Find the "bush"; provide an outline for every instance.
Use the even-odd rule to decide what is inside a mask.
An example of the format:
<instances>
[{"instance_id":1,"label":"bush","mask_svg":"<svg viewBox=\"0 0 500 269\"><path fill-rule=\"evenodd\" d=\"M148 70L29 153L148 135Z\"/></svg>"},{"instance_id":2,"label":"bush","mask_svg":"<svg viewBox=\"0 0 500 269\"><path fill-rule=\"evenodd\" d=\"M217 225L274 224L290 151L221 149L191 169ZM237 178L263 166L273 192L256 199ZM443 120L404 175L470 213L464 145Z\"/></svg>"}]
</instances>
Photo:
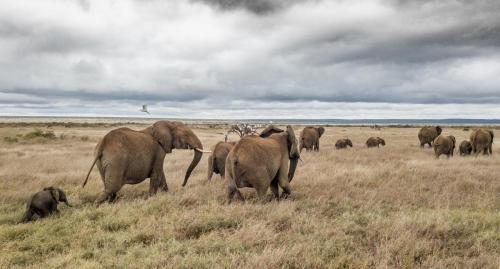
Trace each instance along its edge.
<instances>
[{"instance_id":1,"label":"bush","mask_svg":"<svg viewBox=\"0 0 500 269\"><path fill-rule=\"evenodd\" d=\"M31 132L24 135L24 139L44 138L52 140L56 139L56 137L53 131L49 131L43 132L43 131L39 129L35 129L35 130Z\"/></svg>"},{"instance_id":2,"label":"bush","mask_svg":"<svg viewBox=\"0 0 500 269\"><path fill-rule=\"evenodd\" d=\"M18 139L14 137L4 137L4 138L3 140L7 143L17 143L18 141Z\"/></svg>"}]
</instances>

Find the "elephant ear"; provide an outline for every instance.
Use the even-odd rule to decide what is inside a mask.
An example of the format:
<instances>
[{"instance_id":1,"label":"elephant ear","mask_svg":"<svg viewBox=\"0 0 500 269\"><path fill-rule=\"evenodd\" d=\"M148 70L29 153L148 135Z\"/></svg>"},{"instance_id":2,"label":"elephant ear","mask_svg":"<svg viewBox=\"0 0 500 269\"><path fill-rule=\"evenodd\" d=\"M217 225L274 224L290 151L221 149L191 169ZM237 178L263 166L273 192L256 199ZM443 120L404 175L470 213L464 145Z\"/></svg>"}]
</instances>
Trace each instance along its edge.
<instances>
[{"instance_id":1,"label":"elephant ear","mask_svg":"<svg viewBox=\"0 0 500 269\"><path fill-rule=\"evenodd\" d=\"M488 130L489 134L490 133L492 142L493 144L494 134L492 130Z\"/></svg>"},{"instance_id":2,"label":"elephant ear","mask_svg":"<svg viewBox=\"0 0 500 269\"><path fill-rule=\"evenodd\" d=\"M456 138L453 136L449 136L453 143L454 146L456 143Z\"/></svg>"},{"instance_id":3,"label":"elephant ear","mask_svg":"<svg viewBox=\"0 0 500 269\"><path fill-rule=\"evenodd\" d=\"M293 129L289 124L287 127L287 138L289 153L289 158L292 159L298 158L300 157L297 145L297 140L294 133Z\"/></svg>"},{"instance_id":4,"label":"elephant ear","mask_svg":"<svg viewBox=\"0 0 500 269\"><path fill-rule=\"evenodd\" d=\"M49 191L50 191L50 193L53 198L56 202L58 202L60 198L60 194L58 189L51 186L52 187L44 188L44 190Z\"/></svg>"},{"instance_id":5,"label":"elephant ear","mask_svg":"<svg viewBox=\"0 0 500 269\"><path fill-rule=\"evenodd\" d=\"M152 127L152 135L154 139L158 142L165 151L165 152L170 153L172 152L172 136L171 131L169 127L165 122L160 121L155 123L154 123Z\"/></svg>"},{"instance_id":6,"label":"elephant ear","mask_svg":"<svg viewBox=\"0 0 500 269\"><path fill-rule=\"evenodd\" d=\"M268 137L273 134L278 133L284 132L285 131L281 129L274 126L275 125L271 125L266 128L260 133L260 137L264 138Z\"/></svg>"},{"instance_id":7,"label":"elephant ear","mask_svg":"<svg viewBox=\"0 0 500 269\"><path fill-rule=\"evenodd\" d=\"M437 126L435 127L438 135L440 135L442 132L442 128L439 126Z\"/></svg>"},{"instance_id":8,"label":"elephant ear","mask_svg":"<svg viewBox=\"0 0 500 269\"><path fill-rule=\"evenodd\" d=\"M323 134L325 130L324 127L321 127L317 128L317 129L319 137L321 137Z\"/></svg>"}]
</instances>

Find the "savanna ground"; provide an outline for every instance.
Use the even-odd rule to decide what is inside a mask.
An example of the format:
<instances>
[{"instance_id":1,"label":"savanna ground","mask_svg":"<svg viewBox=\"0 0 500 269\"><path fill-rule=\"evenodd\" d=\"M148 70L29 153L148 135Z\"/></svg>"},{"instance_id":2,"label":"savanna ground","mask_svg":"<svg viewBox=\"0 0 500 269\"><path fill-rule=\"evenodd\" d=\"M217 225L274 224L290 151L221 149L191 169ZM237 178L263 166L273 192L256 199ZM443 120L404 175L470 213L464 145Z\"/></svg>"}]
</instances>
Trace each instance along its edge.
<instances>
[{"instance_id":1,"label":"savanna ground","mask_svg":"<svg viewBox=\"0 0 500 269\"><path fill-rule=\"evenodd\" d=\"M119 126L141 129L152 122L102 122L98 124L74 124L16 123L11 119L0 126L0 268L28 267L37 268L142 268L158 267L177 268L461 268L499 268L500 259L500 142L496 140L493 157L454 157L435 160L431 148L419 149L417 137L418 128L384 127L380 130L364 127L329 126L321 140L321 152L304 152L292 185L292 196L287 200L273 201L268 190L269 202L257 201L254 189L243 189L246 202L226 205L225 183L216 175L207 183L207 153L198 165L186 187L180 187L186 169L192 159L192 151L176 150L165 159L165 170L170 190L146 199L149 181L136 185L127 185L120 191L118 202L95 207L92 203L102 189L102 182L95 168L86 187L82 190L81 185L93 158L93 149L100 138L110 130ZM60 204L60 214L26 224L17 224L25 209L25 202L32 193L52 184L66 191L73 209ZM224 126L193 125L193 129L207 149L223 138ZM386 139L387 147L368 149L363 144L369 136L380 136ZM468 137L472 129L445 127L443 133L456 135L458 142ZM345 150L334 150L335 140L345 137L352 139L355 147ZM294 126L297 137L301 127ZM36 127L42 132L33 134Z\"/></svg>"}]
</instances>

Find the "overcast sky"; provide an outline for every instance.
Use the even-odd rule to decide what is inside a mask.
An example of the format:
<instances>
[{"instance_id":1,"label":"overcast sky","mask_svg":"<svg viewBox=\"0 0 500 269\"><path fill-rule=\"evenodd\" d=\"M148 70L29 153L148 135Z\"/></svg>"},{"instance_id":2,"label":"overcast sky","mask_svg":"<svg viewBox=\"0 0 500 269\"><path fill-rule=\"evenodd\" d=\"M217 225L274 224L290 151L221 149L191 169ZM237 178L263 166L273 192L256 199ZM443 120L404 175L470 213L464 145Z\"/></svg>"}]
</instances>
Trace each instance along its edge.
<instances>
[{"instance_id":1,"label":"overcast sky","mask_svg":"<svg viewBox=\"0 0 500 269\"><path fill-rule=\"evenodd\" d=\"M0 0L0 115L37 115L144 116L138 110L142 104L148 104L152 117L225 118L500 118L500 0L413 0L350 1L290 0L150 0L146 1L120 0L34 0L30 1Z\"/></svg>"}]
</instances>

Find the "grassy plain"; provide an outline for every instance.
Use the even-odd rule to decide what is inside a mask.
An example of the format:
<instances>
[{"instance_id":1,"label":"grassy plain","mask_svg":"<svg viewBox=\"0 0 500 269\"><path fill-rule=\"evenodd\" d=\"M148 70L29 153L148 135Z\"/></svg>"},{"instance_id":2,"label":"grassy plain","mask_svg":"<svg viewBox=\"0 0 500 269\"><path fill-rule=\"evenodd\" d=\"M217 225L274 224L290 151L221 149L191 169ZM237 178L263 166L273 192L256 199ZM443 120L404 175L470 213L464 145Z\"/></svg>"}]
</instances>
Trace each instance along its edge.
<instances>
[{"instance_id":1,"label":"grassy plain","mask_svg":"<svg viewBox=\"0 0 500 269\"><path fill-rule=\"evenodd\" d=\"M10 119L0 126L0 268L28 267L40 268L236 268L500 268L500 144L497 139L491 157L461 157L457 154L452 158L435 160L431 148L419 149L417 137L418 128L383 127L379 130L367 127L329 126L321 139L321 152L304 152L292 185L292 196L287 200L275 202L268 191L269 201L261 204L252 188L242 190L247 202L226 205L225 184L217 174L211 182L206 182L207 158L206 153L185 188L180 187L182 179L193 152L177 150L166 157L165 170L170 191L146 199L149 181L123 187L117 202L96 208L92 203L103 187L95 167L86 187L82 189L81 184L92 160L93 149L101 137L116 126L128 126L134 129L142 129L150 122L101 122L97 124L49 124L38 122L19 124ZM74 207L59 206L61 213L26 224L18 224L29 195L51 184L64 189ZM192 127L207 149L223 138L224 126L196 125ZM388 146L368 150L363 144L370 135L384 137ZM472 129L445 127L443 133L456 135L458 142L468 137ZM346 137L353 141L355 147L345 150L334 150L335 140ZM55 135L29 137L36 127L45 133L52 131ZM297 136L301 127L294 126Z\"/></svg>"}]
</instances>

